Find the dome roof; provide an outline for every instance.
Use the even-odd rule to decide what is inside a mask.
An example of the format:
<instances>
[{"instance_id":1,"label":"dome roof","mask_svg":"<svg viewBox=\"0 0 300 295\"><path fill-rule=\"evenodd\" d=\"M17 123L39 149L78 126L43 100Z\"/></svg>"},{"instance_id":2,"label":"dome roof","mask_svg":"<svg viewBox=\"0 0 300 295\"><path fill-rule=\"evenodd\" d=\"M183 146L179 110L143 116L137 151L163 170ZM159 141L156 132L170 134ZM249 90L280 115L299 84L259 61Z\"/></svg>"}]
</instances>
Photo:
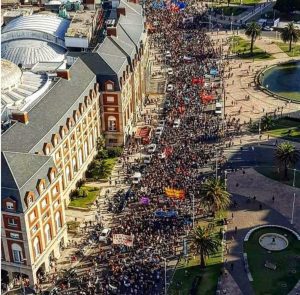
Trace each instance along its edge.
<instances>
[{"instance_id":1,"label":"dome roof","mask_svg":"<svg viewBox=\"0 0 300 295\"><path fill-rule=\"evenodd\" d=\"M15 19L11 21L3 28L2 33L3 34L14 31L32 31L33 33L37 31L45 33L59 38L64 39L65 33L69 27L70 21L56 16L39 14L34 14L29 16L22 16Z\"/></svg>"},{"instance_id":2,"label":"dome roof","mask_svg":"<svg viewBox=\"0 0 300 295\"><path fill-rule=\"evenodd\" d=\"M22 73L22 72L19 67L15 64L7 60L3 59L1 59L1 92L4 92L9 90L17 86L21 83Z\"/></svg>"},{"instance_id":3,"label":"dome roof","mask_svg":"<svg viewBox=\"0 0 300 295\"><path fill-rule=\"evenodd\" d=\"M43 41L28 39L30 40L23 39L25 40L16 40L2 43L1 49L1 57L5 59L9 60L16 64L22 64L22 66L31 66L39 62L47 62L52 61L59 62L64 60L64 56L66 51L65 49L55 44Z\"/></svg>"}]
</instances>

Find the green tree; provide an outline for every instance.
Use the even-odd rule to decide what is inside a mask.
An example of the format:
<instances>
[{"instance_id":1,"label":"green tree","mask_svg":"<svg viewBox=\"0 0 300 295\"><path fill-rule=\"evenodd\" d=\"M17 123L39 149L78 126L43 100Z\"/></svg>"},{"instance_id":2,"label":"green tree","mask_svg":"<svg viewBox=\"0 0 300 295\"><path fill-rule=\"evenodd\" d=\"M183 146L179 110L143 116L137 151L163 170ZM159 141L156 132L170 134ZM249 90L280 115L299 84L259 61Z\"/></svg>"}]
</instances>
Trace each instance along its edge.
<instances>
[{"instance_id":1,"label":"green tree","mask_svg":"<svg viewBox=\"0 0 300 295\"><path fill-rule=\"evenodd\" d=\"M104 179L108 177L111 173L111 166L107 161L103 160L100 165L98 169L99 173L99 177L102 179Z\"/></svg>"},{"instance_id":2,"label":"green tree","mask_svg":"<svg viewBox=\"0 0 300 295\"><path fill-rule=\"evenodd\" d=\"M291 13L296 10L300 9L300 1L298 0L277 0L275 5L274 8L275 9L283 13Z\"/></svg>"},{"instance_id":3,"label":"green tree","mask_svg":"<svg viewBox=\"0 0 300 295\"><path fill-rule=\"evenodd\" d=\"M265 130L269 130L273 125L274 127L274 120L272 116L264 115L266 116L262 117L261 123L262 125L262 129Z\"/></svg>"},{"instance_id":4,"label":"green tree","mask_svg":"<svg viewBox=\"0 0 300 295\"><path fill-rule=\"evenodd\" d=\"M255 22L251 22L247 27L245 31L246 37L247 35L250 39L251 37L251 41L250 52L252 56L253 54L254 42L256 41L257 37L259 37L261 34L261 26Z\"/></svg>"},{"instance_id":5,"label":"green tree","mask_svg":"<svg viewBox=\"0 0 300 295\"><path fill-rule=\"evenodd\" d=\"M278 145L276 150L275 153L275 158L279 165L279 170L283 165L284 171L284 175L285 179L288 179L288 169L290 166L294 166L298 161L300 158L300 154L299 152L294 145L288 142L285 142Z\"/></svg>"},{"instance_id":6,"label":"green tree","mask_svg":"<svg viewBox=\"0 0 300 295\"><path fill-rule=\"evenodd\" d=\"M294 43L298 42L299 38L300 38L299 31L297 31L295 27L293 22L291 22L285 27L284 27L281 33L281 38L285 43L289 42L289 52L291 52L292 48L292 43Z\"/></svg>"},{"instance_id":7,"label":"green tree","mask_svg":"<svg viewBox=\"0 0 300 295\"><path fill-rule=\"evenodd\" d=\"M226 189L224 184L220 179L216 180L212 178L206 181L202 186L201 191L201 199L204 205L205 205L214 213L217 211L223 210L227 209L231 202L230 195L230 194Z\"/></svg>"},{"instance_id":8,"label":"green tree","mask_svg":"<svg viewBox=\"0 0 300 295\"><path fill-rule=\"evenodd\" d=\"M192 231L191 240L192 245L191 243L192 248L197 255L200 255L200 264L201 268L205 268L205 258L217 252L220 245L220 241L213 233L209 228L202 227L198 226Z\"/></svg>"}]
</instances>

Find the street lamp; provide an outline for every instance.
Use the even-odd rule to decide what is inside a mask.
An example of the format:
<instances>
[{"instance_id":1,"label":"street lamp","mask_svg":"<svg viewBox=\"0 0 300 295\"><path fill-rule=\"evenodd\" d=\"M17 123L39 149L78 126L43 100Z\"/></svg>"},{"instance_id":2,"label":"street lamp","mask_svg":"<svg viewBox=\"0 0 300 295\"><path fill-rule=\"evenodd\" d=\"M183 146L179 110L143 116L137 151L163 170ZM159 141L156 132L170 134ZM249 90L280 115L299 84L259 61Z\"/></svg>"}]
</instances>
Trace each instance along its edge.
<instances>
[{"instance_id":1,"label":"street lamp","mask_svg":"<svg viewBox=\"0 0 300 295\"><path fill-rule=\"evenodd\" d=\"M293 196L292 211L291 224L293 224L294 219L294 215L295 203L296 193L294 192ZM296 171L296 169L292 169L294 170L293 179L293 187L295 187Z\"/></svg>"},{"instance_id":2,"label":"street lamp","mask_svg":"<svg viewBox=\"0 0 300 295\"><path fill-rule=\"evenodd\" d=\"M167 295L167 259L164 257L161 258L164 260L164 294Z\"/></svg>"}]
</instances>

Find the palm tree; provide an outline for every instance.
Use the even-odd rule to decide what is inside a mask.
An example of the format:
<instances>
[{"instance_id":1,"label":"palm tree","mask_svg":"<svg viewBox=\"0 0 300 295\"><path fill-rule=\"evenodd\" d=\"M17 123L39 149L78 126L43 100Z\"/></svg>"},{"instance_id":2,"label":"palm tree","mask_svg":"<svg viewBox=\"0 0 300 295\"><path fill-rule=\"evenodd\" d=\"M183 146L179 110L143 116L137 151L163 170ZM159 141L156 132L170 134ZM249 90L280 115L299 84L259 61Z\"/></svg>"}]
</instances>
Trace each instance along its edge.
<instances>
[{"instance_id":1,"label":"palm tree","mask_svg":"<svg viewBox=\"0 0 300 295\"><path fill-rule=\"evenodd\" d=\"M250 50L251 56L253 53L253 49L255 40L260 36L261 32L261 26L255 22L251 22L247 27L245 31L246 36L250 37L251 39L251 45Z\"/></svg>"},{"instance_id":2,"label":"palm tree","mask_svg":"<svg viewBox=\"0 0 300 295\"><path fill-rule=\"evenodd\" d=\"M294 43L298 42L299 38L300 38L299 31L297 31L295 27L293 22L291 22L282 30L281 35L281 37L282 41L286 43L289 42L289 52L291 52L292 48L292 43Z\"/></svg>"},{"instance_id":3,"label":"palm tree","mask_svg":"<svg viewBox=\"0 0 300 295\"><path fill-rule=\"evenodd\" d=\"M292 165L293 166L295 165L300 158L300 154L299 152L294 145L288 142L285 142L278 145L275 154L275 158L278 162L280 166L283 165L284 167L284 176L287 180L288 178L288 167Z\"/></svg>"},{"instance_id":4,"label":"palm tree","mask_svg":"<svg viewBox=\"0 0 300 295\"><path fill-rule=\"evenodd\" d=\"M223 210L227 209L231 202L230 198L230 194L226 189L224 183L220 180L215 180L213 177L212 179L208 179L202 186L201 191L202 189L201 196L202 200L205 205L214 213L217 211Z\"/></svg>"},{"instance_id":5,"label":"palm tree","mask_svg":"<svg viewBox=\"0 0 300 295\"><path fill-rule=\"evenodd\" d=\"M264 118L263 116L261 122L264 130L269 130L274 124L274 118L273 120L272 116L265 115Z\"/></svg>"},{"instance_id":6,"label":"palm tree","mask_svg":"<svg viewBox=\"0 0 300 295\"><path fill-rule=\"evenodd\" d=\"M220 245L220 241L216 238L212 231L208 228L197 226L192 232L191 238L192 248L196 254L200 255L200 264L201 268L205 268L205 258L210 256L212 254L216 253Z\"/></svg>"}]
</instances>

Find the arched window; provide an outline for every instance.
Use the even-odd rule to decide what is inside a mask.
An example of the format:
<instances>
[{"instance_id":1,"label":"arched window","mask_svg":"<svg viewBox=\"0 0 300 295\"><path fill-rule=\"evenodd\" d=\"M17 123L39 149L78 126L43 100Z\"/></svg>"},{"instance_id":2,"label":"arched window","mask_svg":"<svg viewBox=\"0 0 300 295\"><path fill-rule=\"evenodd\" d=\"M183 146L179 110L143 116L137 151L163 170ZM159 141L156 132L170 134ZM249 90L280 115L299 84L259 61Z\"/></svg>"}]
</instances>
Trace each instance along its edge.
<instances>
[{"instance_id":1,"label":"arched window","mask_svg":"<svg viewBox=\"0 0 300 295\"><path fill-rule=\"evenodd\" d=\"M80 148L79 153L78 159L79 163L79 167L81 167L83 163L83 155L82 148Z\"/></svg>"},{"instance_id":2,"label":"arched window","mask_svg":"<svg viewBox=\"0 0 300 295\"><path fill-rule=\"evenodd\" d=\"M13 262L19 263L22 262L23 257L22 250L21 246L15 243L13 243L11 247L12 249L13 258Z\"/></svg>"},{"instance_id":3,"label":"arched window","mask_svg":"<svg viewBox=\"0 0 300 295\"><path fill-rule=\"evenodd\" d=\"M86 140L84 143L84 155L86 159L88 156L88 144Z\"/></svg>"},{"instance_id":4,"label":"arched window","mask_svg":"<svg viewBox=\"0 0 300 295\"><path fill-rule=\"evenodd\" d=\"M36 259L41 253L39 241L39 239L37 236L34 240L33 244L34 248L34 252Z\"/></svg>"},{"instance_id":5,"label":"arched window","mask_svg":"<svg viewBox=\"0 0 300 295\"><path fill-rule=\"evenodd\" d=\"M45 235L46 245L48 245L52 239L51 233L50 226L48 223L45 227L44 231Z\"/></svg>"},{"instance_id":6,"label":"arched window","mask_svg":"<svg viewBox=\"0 0 300 295\"><path fill-rule=\"evenodd\" d=\"M57 211L55 215L55 222L56 224L57 232L60 230L62 226L61 221L61 216L60 211Z\"/></svg>"},{"instance_id":7,"label":"arched window","mask_svg":"<svg viewBox=\"0 0 300 295\"><path fill-rule=\"evenodd\" d=\"M114 131L118 130L116 128L116 118L113 116L109 116L108 119L108 130L110 131Z\"/></svg>"},{"instance_id":8,"label":"arched window","mask_svg":"<svg viewBox=\"0 0 300 295\"><path fill-rule=\"evenodd\" d=\"M92 150L94 146L93 137L92 133L90 133L89 138L89 142L90 150Z\"/></svg>"},{"instance_id":9,"label":"arched window","mask_svg":"<svg viewBox=\"0 0 300 295\"><path fill-rule=\"evenodd\" d=\"M71 179L70 168L68 165L66 168L66 180L67 184Z\"/></svg>"},{"instance_id":10,"label":"arched window","mask_svg":"<svg viewBox=\"0 0 300 295\"><path fill-rule=\"evenodd\" d=\"M77 161L75 156L72 160L72 163L73 173L76 173L78 171L77 166Z\"/></svg>"}]
</instances>

